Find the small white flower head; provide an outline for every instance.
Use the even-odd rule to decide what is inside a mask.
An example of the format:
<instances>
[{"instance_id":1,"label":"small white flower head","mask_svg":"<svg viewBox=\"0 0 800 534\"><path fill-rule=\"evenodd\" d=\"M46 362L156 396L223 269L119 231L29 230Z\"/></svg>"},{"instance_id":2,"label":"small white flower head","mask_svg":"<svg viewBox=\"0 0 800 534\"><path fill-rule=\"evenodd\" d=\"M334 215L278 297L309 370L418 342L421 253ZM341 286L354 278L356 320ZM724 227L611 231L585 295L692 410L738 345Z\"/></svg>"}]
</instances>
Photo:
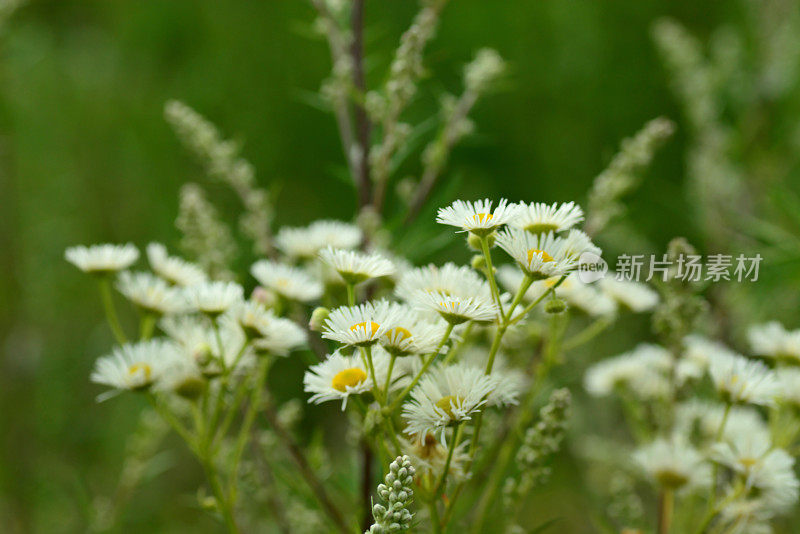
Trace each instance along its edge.
<instances>
[{"instance_id":1,"label":"small white flower head","mask_svg":"<svg viewBox=\"0 0 800 534\"><path fill-rule=\"evenodd\" d=\"M360 228L352 224L333 220L319 220L306 227L283 227L277 234L275 240L276 246L289 257L306 260L316 258L319 252L326 247L331 246L338 249L350 249L358 247L363 238L363 233Z\"/></svg>"},{"instance_id":2,"label":"small white flower head","mask_svg":"<svg viewBox=\"0 0 800 534\"><path fill-rule=\"evenodd\" d=\"M221 371L221 363L230 368L235 364L239 367L246 368L252 361L252 353L249 349L242 352L247 339L242 329L229 313L219 316L219 336L202 317L194 316L170 316L163 319L159 324L162 330L185 350L201 369L204 375L211 377L218 375Z\"/></svg>"},{"instance_id":3,"label":"small white flower head","mask_svg":"<svg viewBox=\"0 0 800 534\"><path fill-rule=\"evenodd\" d=\"M778 322L773 321L765 324L752 326L748 332L748 338L753 351L758 355L800 366L800 330L788 331Z\"/></svg>"},{"instance_id":4,"label":"small white flower head","mask_svg":"<svg viewBox=\"0 0 800 534\"><path fill-rule=\"evenodd\" d=\"M127 298L143 311L157 316L180 313L186 310L187 306L185 295L181 290L170 285L162 279L146 272L137 272L123 271L119 276L117 282L117 289Z\"/></svg>"},{"instance_id":5,"label":"small white flower head","mask_svg":"<svg viewBox=\"0 0 800 534\"><path fill-rule=\"evenodd\" d=\"M446 331L445 324L440 320L431 320L406 305L393 302L390 306L392 314L396 314L393 327L386 331L378 341L387 352L396 356L405 356L417 354L429 354L436 350Z\"/></svg>"},{"instance_id":6,"label":"small white flower head","mask_svg":"<svg viewBox=\"0 0 800 534\"><path fill-rule=\"evenodd\" d=\"M418 474L422 476L440 477L445 467L449 450L432 434L428 434L424 437L412 436L408 439L401 437L399 439L403 453L408 455ZM457 480L463 480L466 475L466 470L470 457L467 450L469 445L469 440L463 440L455 447L450 463L447 476Z\"/></svg>"},{"instance_id":7,"label":"small white flower head","mask_svg":"<svg viewBox=\"0 0 800 534\"><path fill-rule=\"evenodd\" d=\"M506 357L502 352L497 351L491 375L496 380L496 386L487 398L487 406L498 407L514 405L518 404L520 397L529 385L529 380L523 370L510 366ZM485 369L488 357L489 350L485 347L472 346L464 350L460 360L466 365L470 365L479 369Z\"/></svg>"},{"instance_id":8,"label":"small white flower head","mask_svg":"<svg viewBox=\"0 0 800 534\"><path fill-rule=\"evenodd\" d=\"M648 476L660 486L672 490L680 490L708 486L711 480L711 470L703 456L684 439L679 436L674 436L670 439L659 438L652 442L639 448L633 455L634 460Z\"/></svg>"},{"instance_id":9,"label":"small white flower head","mask_svg":"<svg viewBox=\"0 0 800 534\"><path fill-rule=\"evenodd\" d=\"M490 287L487 281L476 272L467 266L458 266L453 263L449 262L440 267L430 264L426 266L413 269L403 274L400 278L395 290L396 295L408 303L415 302L419 292L426 293L439 293L452 296L480 298L486 302L492 302L492 296Z\"/></svg>"},{"instance_id":10,"label":"small white flower head","mask_svg":"<svg viewBox=\"0 0 800 534\"><path fill-rule=\"evenodd\" d=\"M717 391L725 402L737 404L771 405L780 394L780 385L772 371L759 361L749 359L743 356L722 352L715 352L710 355L709 366L709 373Z\"/></svg>"},{"instance_id":11,"label":"small white flower head","mask_svg":"<svg viewBox=\"0 0 800 534\"><path fill-rule=\"evenodd\" d=\"M690 380L697 380L703 377L708 369L709 362L713 354L721 353L731 356L735 356L734 352L721 343L709 339L699 334L689 334L684 340L684 352L678 364L676 371L676 377L679 383L682 384Z\"/></svg>"},{"instance_id":12,"label":"small white flower head","mask_svg":"<svg viewBox=\"0 0 800 534\"><path fill-rule=\"evenodd\" d=\"M237 303L231 310L233 316L249 339L261 337L263 331L272 320L276 318L275 314L260 302L252 300L248 300Z\"/></svg>"},{"instance_id":13,"label":"small white flower head","mask_svg":"<svg viewBox=\"0 0 800 534\"><path fill-rule=\"evenodd\" d=\"M189 286L205 282L207 280L207 276L203 269L196 265L178 257L169 256L166 248L163 244L157 243L150 243L146 249L148 260L154 272L159 276L168 282L180 286Z\"/></svg>"},{"instance_id":14,"label":"small white flower head","mask_svg":"<svg viewBox=\"0 0 800 534\"><path fill-rule=\"evenodd\" d=\"M774 534L774 530L769 523L775 514L762 499L754 498L739 498L726 503L721 509L719 517L719 526L726 528L725 532L731 534Z\"/></svg>"},{"instance_id":15,"label":"small white flower head","mask_svg":"<svg viewBox=\"0 0 800 534\"><path fill-rule=\"evenodd\" d=\"M447 322L453 325L458 325L468 321L487 322L494 320L498 313L497 307L490 301L486 301L481 298L452 296L436 292L418 292L413 301L418 309L437 312Z\"/></svg>"},{"instance_id":16,"label":"small white flower head","mask_svg":"<svg viewBox=\"0 0 800 534\"><path fill-rule=\"evenodd\" d=\"M183 357L174 359L163 371L158 381L154 386L155 389L162 392L173 393L179 396L190 400L198 398L203 392L207 384L200 368L194 359L189 354L184 351Z\"/></svg>"},{"instance_id":17,"label":"small white flower head","mask_svg":"<svg viewBox=\"0 0 800 534\"><path fill-rule=\"evenodd\" d=\"M128 344L115 348L110 355L104 356L97 360L90 378L92 382L106 385L121 390L139 391L148 389L153 383L160 379L165 369L175 361L183 357L178 346L168 340L160 339L155 339L132 344Z\"/></svg>"},{"instance_id":18,"label":"small white flower head","mask_svg":"<svg viewBox=\"0 0 800 534\"><path fill-rule=\"evenodd\" d=\"M124 245L104 244L88 246L77 246L66 249L64 258L84 272L99 275L106 275L126 269L138 259L140 251L131 243Z\"/></svg>"},{"instance_id":19,"label":"small white flower head","mask_svg":"<svg viewBox=\"0 0 800 534\"><path fill-rule=\"evenodd\" d=\"M486 199L473 202L458 200L454 201L451 205L438 210L436 222L457 227L481 236L486 236L498 228L514 219L518 212L519 206L515 204L508 204L505 199L501 199L496 208L492 210L493 201Z\"/></svg>"},{"instance_id":20,"label":"small white flower head","mask_svg":"<svg viewBox=\"0 0 800 534\"><path fill-rule=\"evenodd\" d=\"M637 313L648 311L653 309L659 303L659 294L646 284L633 281L621 280L617 280L615 276L613 274L603 277L599 282L599 286L602 292L607 295L625 308Z\"/></svg>"},{"instance_id":21,"label":"small white flower head","mask_svg":"<svg viewBox=\"0 0 800 534\"><path fill-rule=\"evenodd\" d=\"M402 414L407 422L404 432L410 436L416 436L419 441L429 434L437 435L445 443L445 429L452 424L469 420L486 404L486 399L497 386L495 378L485 375L482 369L462 364L456 364L449 366L437 366L424 375L410 394L410 400L404 404Z\"/></svg>"},{"instance_id":22,"label":"small white flower head","mask_svg":"<svg viewBox=\"0 0 800 534\"><path fill-rule=\"evenodd\" d=\"M719 429L722 424L726 409L723 404L693 399L679 405L676 414L675 432L688 436L697 436L701 443L713 443L716 439ZM723 435L727 439L734 440L743 433L760 434L769 437L769 431L762 417L755 408L748 406L732 406L728 412Z\"/></svg>"},{"instance_id":23,"label":"small white flower head","mask_svg":"<svg viewBox=\"0 0 800 534\"><path fill-rule=\"evenodd\" d=\"M378 254L366 254L350 250L328 247L320 252L319 257L326 264L334 269L346 283L354 285L365 281L369 279L392 275L395 271L395 267L389 260Z\"/></svg>"},{"instance_id":24,"label":"small white flower head","mask_svg":"<svg viewBox=\"0 0 800 534\"><path fill-rule=\"evenodd\" d=\"M584 387L591 395L602 396L608 395L618 389L623 389L632 393L641 399L650 399L663 398L669 393L670 387L668 376L673 365L672 356L667 350L660 346L649 344L641 344L632 351L620 355L600 362L590 367L587 371L584 378Z\"/></svg>"},{"instance_id":25,"label":"small white flower head","mask_svg":"<svg viewBox=\"0 0 800 534\"><path fill-rule=\"evenodd\" d=\"M357 352L349 356L342 355L338 350L325 360L310 367L304 375L304 392L313 393L308 402L318 404L329 401L342 401L342 410L345 410L349 395L358 395L371 391L374 387L365 359ZM372 356L374 369L379 387L382 387L388 372L388 357L384 351L374 351Z\"/></svg>"},{"instance_id":26,"label":"small white flower head","mask_svg":"<svg viewBox=\"0 0 800 534\"><path fill-rule=\"evenodd\" d=\"M556 233L570 229L584 219L583 209L573 202L559 204L555 203L550 205L543 203L521 203L517 216L509 224L533 234L546 234L550 232Z\"/></svg>"},{"instance_id":27,"label":"small white flower head","mask_svg":"<svg viewBox=\"0 0 800 534\"><path fill-rule=\"evenodd\" d=\"M323 290L322 284L302 269L275 262L270 260L260 260L251 266L251 273L260 284L287 299L302 302L309 302L317 300L322 296Z\"/></svg>"},{"instance_id":28,"label":"small white flower head","mask_svg":"<svg viewBox=\"0 0 800 534\"><path fill-rule=\"evenodd\" d=\"M307 344L307 336L306 331L290 319L279 317L273 317L271 320L261 325L260 331L261 336L254 340L254 346L259 351L279 356L287 356L289 353L302 347Z\"/></svg>"},{"instance_id":29,"label":"small white flower head","mask_svg":"<svg viewBox=\"0 0 800 534\"><path fill-rule=\"evenodd\" d=\"M336 341L345 345L366 346L375 344L386 334L396 327L401 314L400 310L392 305L387 301L380 301L376 303L370 302L351 307L345 306L332 310L324 325L323 337Z\"/></svg>"},{"instance_id":30,"label":"small white flower head","mask_svg":"<svg viewBox=\"0 0 800 534\"><path fill-rule=\"evenodd\" d=\"M563 275L577 269L581 255L586 252L590 252L599 256L601 251L594 245L586 234L578 230L571 230L566 237L557 236L553 233L535 235L515 228L507 228L497 234L496 243L514 259L526 274L536 280L540 280Z\"/></svg>"},{"instance_id":31,"label":"small white flower head","mask_svg":"<svg viewBox=\"0 0 800 534\"><path fill-rule=\"evenodd\" d=\"M211 317L215 317L232 308L243 300L243 288L235 282L215 281L202 283L184 289L187 301L192 308Z\"/></svg>"}]
</instances>

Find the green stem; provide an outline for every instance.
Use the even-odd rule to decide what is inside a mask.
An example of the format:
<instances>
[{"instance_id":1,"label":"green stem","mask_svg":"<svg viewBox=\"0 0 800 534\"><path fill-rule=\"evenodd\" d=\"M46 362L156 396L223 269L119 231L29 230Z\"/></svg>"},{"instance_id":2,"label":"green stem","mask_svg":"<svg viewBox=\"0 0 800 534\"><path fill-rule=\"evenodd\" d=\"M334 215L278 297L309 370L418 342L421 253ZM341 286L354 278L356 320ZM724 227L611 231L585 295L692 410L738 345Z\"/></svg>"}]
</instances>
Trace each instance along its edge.
<instances>
[{"instance_id":1,"label":"green stem","mask_svg":"<svg viewBox=\"0 0 800 534\"><path fill-rule=\"evenodd\" d=\"M355 288L354 284L348 283L346 285L347 290L348 306L355 306Z\"/></svg>"},{"instance_id":2,"label":"green stem","mask_svg":"<svg viewBox=\"0 0 800 534\"><path fill-rule=\"evenodd\" d=\"M608 317L600 317L570 339L563 344L563 350L565 351L574 349L586 343L604 331L604 330L613 323Z\"/></svg>"},{"instance_id":3,"label":"green stem","mask_svg":"<svg viewBox=\"0 0 800 534\"><path fill-rule=\"evenodd\" d=\"M120 324L113 301L110 279L107 275L98 279L99 287L107 320L110 327L118 343L123 344L127 343L127 338Z\"/></svg>"},{"instance_id":4,"label":"green stem","mask_svg":"<svg viewBox=\"0 0 800 534\"><path fill-rule=\"evenodd\" d=\"M442 534L442 529L436 504L436 500L433 500L428 503L428 507L431 518L432 527L435 534Z\"/></svg>"},{"instance_id":5,"label":"green stem","mask_svg":"<svg viewBox=\"0 0 800 534\"><path fill-rule=\"evenodd\" d=\"M383 398L380 392L379 386L377 381L373 363L371 346L361 347L362 357L364 360L368 369L372 383L372 389L373 395L381 407L383 406Z\"/></svg>"},{"instance_id":6,"label":"green stem","mask_svg":"<svg viewBox=\"0 0 800 534\"><path fill-rule=\"evenodd\" d=\"M149 340L152 336L155 326L157 318L154 314L148 312L144 312L146 313L141 317L140 322L140 339L145 340Z\"/></svg>"},{"instance_id":7,"label":"green stem","mask_svg":"<svg viewBox=\"0 0 800 534\"><path fill-rule=\"evenodd\" d=\"M384 396L387 400L389 396L389 390L391 383L391 378L396 359L397 358L396 354L391 354L390 361L384 386L383 391Z\"/></svg>"},{"instance_id":8,"label":"green stem","mask_svg":"<svg viewBox=\"0 0 800 534\"><path fill-rule=\"evenodd\" d=\"M234 534L239 534L240 531L235 521L234 514L229 502L225 498L224 492L217 473L212 461L208 458L202 457L201 463L215 497L229 533Z\"/></svg>"},{"instance_id":9,"label":"green stem","mask_svg":"<svg viewBox=\"0 0 800 534\"><path fill-rule=\"evenodd\" d=\"M674 492L670 489L662 489L659 497L658 512L658 534L669 534L672 519L674 504Z\"/></svg>"},{"instance_id":10,"label":"green stem","mask_svg":"<svg viewBox=\"0 0 800 534\"><path fill-rule=\"evenodd\" d=\"M472 330L474 322L470 321L465 328L460 340L457 345L452 348L448 353L443 361L444 365L449 365L460 352L466 344L468 340Z\"/></svg>"},{"instance_id":11,"label":"green stem","mask_svg":"<svg viewBox=\"0 0 800 534\"><path fill-rule=\"evenodd\" d=\"M523 299L528 290L534 281L532 277L526 274L516 293L514 298L509 308L504 317L504 320L507 322L511 317L514 310L520 303Z\"/></svg>"},{"instance_id":12,"label":"green stem","mask_svg":"<svg viewBox=\"0 0 800 534\"><path fill-rule=\"evenodd\" d=\"M715 504L716 504L718 484L718 466L717 462L713 462L712 471L712 476L710 492L708 500L708 505L706 515L706 519L701 525L701 529L697 532L703 532L714 516L716 512ZM715 443L721 441L728 418L733 404L727 401L725 408L720 424L715 435Z\"/></svg>"},{"instance_id":13,"label":"green stem","mask_svg":"<svg viewBox=\"0 0 800 534\"><path fill-rule=\"evenodd\" d=\"M454 452L460 440L463 427L462 423L458 423L451 442L441 476L434 490L434 498L443 491L446 481L447 476L449 472L450 466Z\"/></svg>"},{"instance_id":14,"label":"green stem","mask_svg":"<svg viewBox=\"0 0 800 534\"><path fill-rule=\"evenodd\" d=\"M488 240L488 236L482 236L480 239L482 251L486 261L486 273L490 286L493 298L497 307L497 310L500 318L504 318L505 316L500 298L498 287L495 279L494 272Z\"/></svg>"},{"instance_id":15,"label":"green stem","mask_svg":"<svg viewBox=\"0 0 800 534\"><path fill-rule=\"evenodd\" d=\"M538 298L523 309L523 311L513 318L509 319L507 323L508 325L512 325L516 323L523 318L539 303L555 291L563 282L566 279L567 275L563 275L556 284L551 287L544 293Z\"/></svg>"}]
</instances>

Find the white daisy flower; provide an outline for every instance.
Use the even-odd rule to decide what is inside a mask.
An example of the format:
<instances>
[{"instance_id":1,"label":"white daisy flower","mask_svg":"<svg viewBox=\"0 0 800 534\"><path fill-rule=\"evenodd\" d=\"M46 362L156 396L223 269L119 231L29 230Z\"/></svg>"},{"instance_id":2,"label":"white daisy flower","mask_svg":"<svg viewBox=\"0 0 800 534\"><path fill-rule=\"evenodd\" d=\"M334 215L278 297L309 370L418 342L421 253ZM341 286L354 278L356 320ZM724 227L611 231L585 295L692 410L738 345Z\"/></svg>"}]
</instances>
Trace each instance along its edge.
<instances>
[{"instance_id":1,"label":"white daisy flower","mask_svg":"<svg viewBox=\"0 0 800 534\"><path fill-rule=\"evenodd\" d=\"M371 278L375 278L392 275L395 271L395 267L389 260L378 254L366 254L350 250L338 249L329 246L320 252L319 257L324 263L335 269L345 282L354 285L365 281Z\"/></svg>"},{"instance_id":2,"label":"white daisy flower","mask_svg":"<svg viewBox=\"0 0 800 534\"><path fill-rule=\"evenodd\" d=\"M621 280L617 280L613 273L602 278L599 282L599 286L603 293L604 293L624 307L634 312L638 313L652 310L659 303L659 294L646 284L633 281Z\"/></svg>"},{"instance_id":3,"label":"white daisy flower","mask_svg":"<svg viewBox=\"0 0 800 534\"><path fill-rule=\"evenodd\" d=\"M386 331L378 341L387 352L396 356L406 356L416 354L428 354L434 352L439 345L446 331L445 323L440 320L431 320L406 305L395 303L390 303L391 313L396 314L393 327Z\"/></svg>"},{"instance_id":4,"label":"white daisy flower","mask_svg":"<svg viewBox=\"0 0 800 534\"><path fill-rule=\"evenodd\" d=\"M435 292L417 292L413 301L419 310L435 311L450 324L457 325L468 321L487 322L494 320L498 313L497 307L490 301L485 301L481 298L453 296Z\"/></svg>"},{"instance_id":5,"label":"white daisy flower","mask_svg":"<svg viewBox=\"0 0 800 534\"><path fill-rule=\"evenodd\" d=\"M183 357L178 346L167 340L159 339L152 340L129 344L113 349L112 353L97 360L90 378L92 382L106 385L117 389L137 391L147 389L162 376L165 369L174 362Z\"/></svg>"},{"instance_id":6,"label":"white daisy flower","mask_svg":"<svg viewBox=\"0 0 800 534\"><path fill-rule=\"evenodd\" d=\"M317 300L322 296L323 290L322 284L302 269L282 264L269 260L260 260L251 266L251 274L258 280L260 284L287 299L303 302L309 302Z\"/></svg>"},{"instance_id":7,"label":"white daisy flower","mask_svg":"<svg viewBox=\"0 0 800 534\"><path fill-rule=\"evenodd\" d=\"M517 216L508 224L534 234L545 234L551 232L557 233L569 229L584 220L583 210L573 202L559 204L555 203L550 205L543 203L521 203Z\"/></svg>"},{"instance_id":8,"label":"white daisy flower","mask_svg":"<svg viewBox=\"0 0 800 534\"><path fill-rule=\"evenodd\" d=\"M495 358L491 374L497 384L487 398L487 406L494 407L517 405L520 397L529 385L529 379L523 370L509 366L507 357L501 352L497 352ZM460 361L467 365L480 369L485 369L488 357L489 349L484 347L471 346L465 350L461 356Z\"/></svg>"},{"instance_id":9,"label":"white daisy flower","mask_svg":"<svg viewBox=\"0 0 800 534\"><path fill-rule=\"evenodd\" d=\"M157 243L150 243L146 249L148 260L154 272L169 283L181 286L189 286L205 282L207 279L207 274L200 267L181 258L169 256L166 248L163 244Z\"/></svg>"},{"instance_id":10,"label":"white daisy flower","mask_svg":"<svg viewBox=\"0 0 800 534\"><path fill-rule=\"evenodd\" d=\"M433 434L428 434L422 438L413 435L409 440L401 436L399 439L403 453L409 456L414 467L419 477L431 476L436 478L440 477L445 466L449 452ZM455 447L449 464L448 477L452 477L456 480L463 480L466 474L466 467L471 459L468 453L469 440L463 440Z\"/></svg>"},{"instance_id":11,"label":"white daisy flower","mask_svg":"<svg viewBox=\"0 0 800 534\"><path fill-rule=\"evenodd\" d=\"M588 369L584 378L584 388L591 394L597 396L606 396L620 387L630 391L640 398L645 399L661 398L667 395L671 389L668 377L673 365L672 355L662 347L650 344L641 344L631 351L595 364Z\"/></svg>"},{"instance_id":12,"label":"white daisy flower","mask_svg":"<svg viewBox=\"0 0 800 534\"><path fill-rule=\"evenodd\" d=\"M323 337L333 340L346 345L365 346L375 344L385 335L397 326L397 322L400 318L401 312L398 308L391 306L388 301L378 301L377 303L369 302L353 307L342 306L331 311L323 327Z\"/></svg>"},{"instance_id":13,"label":"white daisy flower","mask_svg":"<svg viewBox=\"0 0 800 534\"><path fill-rule=\"evenodd\" d=\"M181 290L170 285L162 279L146 272L137 272L123 271L119 276L117 282L117 289L128 299L144 311L157 315L174 314L184 312L187 308L186 297Z\"/></svg>"},{"instance_id":14,"label":"white daisy flower","mask_svg":"<svg viewBox=\"0 0 800 534\"><path fill-rule=\"evenodd\" d=\"M492 302L492 294L488 282L476 272L467 266L460 266L449 262L440 267L430 264L426 266L413 269L401 276L395 289L397 296L409 303L414 302L419 292L428 293L438 293L466 298L475 297L487 302Z\"/></svg>"},{"instance_id":15,"label":"white daisy flower","mask_svg":"<svg viewBox=\"0 0 800 534\"><path fill-rule=\"evenodd\" d=\"M514 219L520 207L516 204L508 204L505 199L501 199L496 208L492 210L493 201L486 199L473 202L458 200L454 201L451 205L438 210L436 222L442 224L458 227L465 231L469 231L477 235L488 235L496 229Z\"/></svg>"},{"instance_id":16,"label":"white daisy flower","mask_svg":"<svg viewBox=\"0 0 800 534\"><path fill-rule=\"evenodd\" d=\"M219 317L219 336L202 317L192 316L171 316L161 320L159 325L164 332L187 351L202 369L205 374L213 376L221 372L220 362L224 363L225 367L229 368L235 364L242 368L247 368L253 362L253 355L251 349L245 349L247 339L242 329L229 313Z\"/></svg>"},{"instance_id":17,"label":"white daisy flower","mask_svg":"<svg viewBox=\"0 0 800 534\"><path fill-rule=\"evenodd\" d=\"M256 349L278 356L287 356L289 353L302 347L307 344L307 336L306 331L290 319L278 317L274 317L269 321L261 325L260 332L261 336L253 341Z\"/></svg>"},{"instance_id":18,"label":"white daisy flower","mask_svg":"<svg viewBox=\"0 0 800 534\"><path fill-rule=\"evenodd\" d=\"M319 220L306 227L285 227L280 229L275 238L276 246L289 257L301 259L314 259L322 249L328 246L340 249L352 249L358 247L363 238L363 233L360 228L352 224L333 220Z\"/></svg>"},{"instance_id":19,"label":"white daisy flower","mask_svg":"<svg viewBox=\"0 0 800 534\"><path fill-rule=\"evenodd\" d=\"M577 269L581 255L586 252L590 252L599 256L601 251L591 241L587 235L578 230L571 230L566 237L557 236L552 233L535 235L515 228L507 228L497 234L496 243L514 259L526 274L536 280L540 280L566 274Z\"/></svg>"},{"instance_id":20,"label":"white daisy flower","mask_svg":"<svg viewBox=\"0 0 800 534\"><path fill-rule=\"evenodd\" d=\"M77 246L66 249L65 254L65 259L86 273L102 275L116 272L126 269L138 259L140 251L131 243L125 245L103 244L88 246Z\"/></svg>"},{"instance_id":21,"label":"white daisy flower","mask_svg":"<svg viewBox=\"0 0 800 534\"><path fill-rule=\"evenodd\" d=\"M371 391L374 386L371 379L369 370L362 356L357 352L349 356L344 356L338 351L332 354L324 361L312 366L304 374L304 392L313 393L308 402L318 404L329 401L342 400L342 410L345 410L349 395L358 395ZM372 357L375 374L379 387L383 387L388 371L388 357L384 351L374 351Z\"/></svg>"},{"instance_id":22,"label":"white daisy flower","mask_svg":"<svg viewBox=\"0 0 800 534\"><path fill-rule=\"evenodd\" d=\"M716 389L726 403L741 404L771 405L780 394L780 386L773 372L760 361L751 360L743 356L724 352L715 352L710 354L709 367L709 373Z\"/></svg>"},{"instance_id":23,"label":"white daisy flower","mask_svg":"<svg viewBox=\"0 0 800 534\"><path fill-rule=\"evenodd\" d=\"M733 356L736 354L721 343L709 339L699 334L689 334L684 340L684 352L676 370L676 377L678 382L682 384L689 380L696 380L702 378L707 371L711 355L717 353L721 353Z\"/></svg>"},{"instance_id":24,"label":"white daisy flower","mask_svg":"<svg viewBox=\"0 0 800 534\"><path fill-rule=\"evenodd\" d=\"M202 394L206 386L206 381L199 366L197 365L196 361L187 354L183 357L174 359L165 369L154 386L156 390L164 392L173 393L187 399L195 399Z\"/></svg>"},{"instance_id":25,"label":"white daisy flower","mask_svg":"<svg viewBox=\"0 0 800 534\"><path fill-rule=\"evenodd\" d=\"M708 486L711 481L711 469L702 455L682 438L678 436L674 436L670 439L659 438L652 442L639 448L634 452L633 459L651 479L661 486L673 490L694 488Z\"/></svg>"},{"instance_id":26,"label":"white daisy flower","mask_svg":"<svg viewBox=\"0 0 800 534\"><path fill-rule=\"evenodd\" d=\"M424 375L410 394L410 400L404 404L402 414L408 423L404 432L410 436L415 436L421 441L429 434L438 435L444 444L445 438L445 428L454 423L467 421L486 404L486 398L497 386L495 378L485 375L482 370L468 365L458 364L449 366L437 366Z\"/></svg>"},{"instance_id":27,"label":"white daisy flower","mask_svg":"<svg viewBox=\"0 0 800 534\"><path fill-rule=\"evenodd\" d=\"M780 323L774 321L765 324L752 326L748 332L748 338L753 350L757 355L788 362L796 365L800 365L800 330L790 331L786 330Z\"/></svg>"},{"instance_id":28,"label":"white daisy flower","mask_svg":"<svg viewBox=\"0 0 800 534\"><path fill-rule=\"evenodd\" d=\"M239 303L243 300L243 288L238 284L233 282L217 281L212 281L199 284L185 288L186 299L191 307L205 314L213 317L221 314Z\"/></svg>"},{"instance_id":29,"label":"white daisy flower","mask_svg":"<svg viewBox=\"0 0 800 534\"><path fill-rule=\"evenodd\" d=\"M676 432L689 436L697 435L703 442L715 441L727 409L722 404L694 399L679 405L676 414ZM769 437L769 431L764 420L754 408L747 406L732 406L728 412L723 434L724 439L734 439L744 431Z\"/></svg>"},{"instance_id":30,"label":"white daisy flower","mask_svg":"<svg viewBox=\"0 0 800 534\"><path fill-rule=\"evenodd\" d=\"M247 300L239 303L231 309L232 314L249 339L257 338L262 336L262 332L271 321L277 316L263 304L257 301Z\"/></svg>"}]
</instances>

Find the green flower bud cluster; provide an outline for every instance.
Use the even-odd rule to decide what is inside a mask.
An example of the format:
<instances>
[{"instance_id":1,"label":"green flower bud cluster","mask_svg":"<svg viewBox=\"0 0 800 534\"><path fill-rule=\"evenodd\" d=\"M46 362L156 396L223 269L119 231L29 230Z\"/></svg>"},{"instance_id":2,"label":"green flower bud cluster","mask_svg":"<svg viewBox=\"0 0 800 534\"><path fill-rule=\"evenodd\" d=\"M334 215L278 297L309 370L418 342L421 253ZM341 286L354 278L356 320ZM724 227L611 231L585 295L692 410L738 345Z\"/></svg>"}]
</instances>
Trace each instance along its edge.
<instances>
[{"instance_id":1,"label":"green flower bud cluster","mask_svg":"<svg viewBox=\"0 0 800 534\"><path fill-rule=\"evenodd\" d=\"M410 527L413 515L408 508L413 500L413 482L415 471L408 456L404 455L395 459L389 466L389 472L385 478L385 483L378 485L377 492L386 505L374 504L372 511L375 522L365 534L381 534L407 531Z\"/></svg>"}]
</instances>

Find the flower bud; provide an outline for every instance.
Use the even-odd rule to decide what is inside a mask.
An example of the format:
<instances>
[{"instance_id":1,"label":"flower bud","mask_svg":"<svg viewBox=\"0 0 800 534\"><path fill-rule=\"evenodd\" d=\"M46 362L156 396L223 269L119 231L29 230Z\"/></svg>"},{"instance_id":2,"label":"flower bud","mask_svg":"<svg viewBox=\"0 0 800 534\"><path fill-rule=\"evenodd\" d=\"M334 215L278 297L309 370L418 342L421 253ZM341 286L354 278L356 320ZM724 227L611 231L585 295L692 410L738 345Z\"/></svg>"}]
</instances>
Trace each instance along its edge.
<instances>
[{"instance_id":1,"label":"flower bud","mask_svg":"<svg viewBox=\"0 0 800 534\"><path fill-rule=\"evenodd\" d=\"M555 298L546 302L544 309L545 312L549 314L559 314L564 312L567 308L566 304L562 299Z\"/></svg>"},{"instance_id":2,"label":"flower bud","mask_svg":"<svg viewBox=\"0 0 800 534\"><path fill-rule=\"evenodd\" d=\"M312 313L309 323L309 327L311 331L318 332L322 332L325 323L330 313L329 309L325 307L316 307Z\"/></svg>"}]
</instances>

